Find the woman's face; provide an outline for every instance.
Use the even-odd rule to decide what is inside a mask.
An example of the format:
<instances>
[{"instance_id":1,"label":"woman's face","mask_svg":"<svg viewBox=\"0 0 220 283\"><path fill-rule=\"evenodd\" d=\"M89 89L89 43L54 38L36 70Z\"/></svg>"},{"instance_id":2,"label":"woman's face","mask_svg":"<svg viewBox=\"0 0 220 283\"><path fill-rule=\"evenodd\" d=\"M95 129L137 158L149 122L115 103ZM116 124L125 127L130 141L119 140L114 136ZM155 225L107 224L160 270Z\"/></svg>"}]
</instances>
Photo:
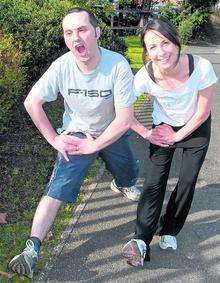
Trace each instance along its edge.
<instances>
[{"instance_id":1,"label":"woman's face","mask_svg":"<svg viewBox=\"0 0 220 283\"><path fill-rule=\"evenodd\" d=\"M178 59L178 55L179 51L177 46L175 45L160 33L154 30L150 30L148 31L147 31L144 37L144 41L146 48L147 54L146 54L153 63L162 71L169 70L175 67L177 63Z\"/></svg>"}]
</instances>

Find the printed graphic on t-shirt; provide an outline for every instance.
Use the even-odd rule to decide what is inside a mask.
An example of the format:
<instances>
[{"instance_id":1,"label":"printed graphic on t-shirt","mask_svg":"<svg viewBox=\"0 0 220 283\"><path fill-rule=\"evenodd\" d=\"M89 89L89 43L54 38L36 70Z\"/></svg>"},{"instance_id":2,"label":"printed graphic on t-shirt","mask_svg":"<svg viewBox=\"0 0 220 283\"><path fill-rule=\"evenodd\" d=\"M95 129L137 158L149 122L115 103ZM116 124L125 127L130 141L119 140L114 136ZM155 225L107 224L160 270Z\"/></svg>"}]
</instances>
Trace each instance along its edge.
<instances>
[{"instance_id":1,"label":"printed graphic on t-shirt","mask_svg":"<svg viewBox=\"0 0 220 283\"><path fill-rule=\"evenodd\" d=\"M79 89L68 89L68 95L72 95L76 96L77 95L81 95L79 96L84 95L86 97L98 97L106 99L110 98L112 95L112 91L111 89L107 90L95 90Z\"/></svg>"}]
</instances>

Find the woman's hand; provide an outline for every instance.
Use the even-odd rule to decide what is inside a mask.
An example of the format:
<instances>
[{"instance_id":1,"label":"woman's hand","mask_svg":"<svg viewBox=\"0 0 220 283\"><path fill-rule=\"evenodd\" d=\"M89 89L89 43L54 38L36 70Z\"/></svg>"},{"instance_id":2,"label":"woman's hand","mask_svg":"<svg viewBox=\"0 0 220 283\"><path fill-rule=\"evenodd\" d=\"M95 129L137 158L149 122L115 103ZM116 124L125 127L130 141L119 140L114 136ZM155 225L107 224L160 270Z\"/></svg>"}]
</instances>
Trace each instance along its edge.
<instances>
[{"instance_id":1,"label":"woman's hand","mask_svg":"<svg viewBox=\"0 0 220 283\"><path fill-rule=\"evenodd\" d=\"M163 125L159 125L154 128L155 134L156 134L161 137L160 138L161 142L164 143L168 145L172 145L180 140L178 140L178 135L172 128L172 127L166 124L161 124Z\"/></svg>"},{"instance_id":2,"label":"woman's hand","mask_svg":"<svg viewBox=\"0 0 220 283\"><path fill-rule=\"evenodd\" d=\"M162 147L167 147L170 145L166 142L165 142L164 138L156 129L156 128L152 129L151 129L147 131L145 139L149 140L151 143Z\"/></svg>"}]
</instances>

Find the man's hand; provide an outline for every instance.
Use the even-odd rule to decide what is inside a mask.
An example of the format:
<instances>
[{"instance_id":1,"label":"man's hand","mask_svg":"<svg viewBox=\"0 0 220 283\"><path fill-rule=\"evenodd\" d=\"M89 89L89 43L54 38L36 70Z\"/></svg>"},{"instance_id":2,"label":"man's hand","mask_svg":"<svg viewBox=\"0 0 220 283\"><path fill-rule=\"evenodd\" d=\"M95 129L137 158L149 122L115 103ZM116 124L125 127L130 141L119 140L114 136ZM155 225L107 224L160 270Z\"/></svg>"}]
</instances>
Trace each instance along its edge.
<instances>
[{"instance_id":1,"label":"man's hand","mask_svg":"<svg viewBox=\"0 0 220 283\"><path fill-rule=\"evenodd\" d=\"M68 154L73 155L78 155L91 154L98 151L100 149L98 149L94 138L88 133L86 133L86 138L81 139L73 136L71 137L74 141L74 143L76 146L76 148L71 149L73 150L68 150Z\"/></svg>"},{"instance_id":2,"label":"man's hand","mask_svg":"<svg viewBox=\"0 0 220 283\"><path fill-rule=\"evenodd\" d=\"M64 133L61 134L56 136L51 144L52 144L53 147L62 154L66 161L69 161L68 155L67 153L71 152L75 152L77 151L79 147L77 141L78 143L79 138L68 135Z\"/></svg>"}]
</instances>

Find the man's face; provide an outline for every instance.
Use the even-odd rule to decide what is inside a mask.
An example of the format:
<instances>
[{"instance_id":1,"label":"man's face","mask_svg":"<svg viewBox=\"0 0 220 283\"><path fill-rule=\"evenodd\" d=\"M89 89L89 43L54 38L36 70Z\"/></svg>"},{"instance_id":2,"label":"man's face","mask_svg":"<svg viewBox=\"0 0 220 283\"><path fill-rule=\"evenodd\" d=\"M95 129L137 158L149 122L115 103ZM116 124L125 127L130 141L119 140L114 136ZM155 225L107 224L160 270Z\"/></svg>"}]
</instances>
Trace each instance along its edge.
<instances>
[{"instance_id":1,"label":"man's face","mask_svg":"<svg viewBox=\"0 0 220 283\"><path fill-rule=\"evenodd\" d=\"M89 20L89 17L87 13L83 11L84 12L75 12L67 15L63 20L62 26L63 26L64 37L66 45L73 54L77 61L86 62L92 59L96 56L98 47L97 42L98 37L99 38L100 34L100 30L98 27L96 28L93 27Z\"/></svg>"}]
</instances>

